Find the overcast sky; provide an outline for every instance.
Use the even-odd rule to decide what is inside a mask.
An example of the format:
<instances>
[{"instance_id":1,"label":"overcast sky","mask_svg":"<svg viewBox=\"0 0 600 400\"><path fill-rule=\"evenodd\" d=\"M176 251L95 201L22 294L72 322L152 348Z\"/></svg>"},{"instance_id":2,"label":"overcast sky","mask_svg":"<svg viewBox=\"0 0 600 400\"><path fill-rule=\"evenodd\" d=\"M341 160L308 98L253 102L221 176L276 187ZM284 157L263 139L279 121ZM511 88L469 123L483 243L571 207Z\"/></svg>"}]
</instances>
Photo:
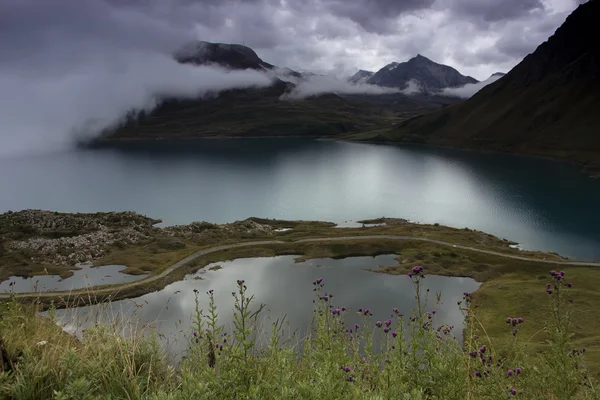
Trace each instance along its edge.
<instances>
[{"instance_id":1,"label":"overcast sky","mask_svg":"<svg viewBox=\"0 0 600 400\"><path fill-rule=\"evenodd\" d=\"M376 70L393 61L403 61L419 53L436 61L454 66L460 71L481 80L498 71L507 71L552 34L581 0L0 0L0 68L18 70L20 74L42 69L60 74L73 68L83 59L103 58L103 48L144 49L155 51L169 51L188 40L196 38L210 41L243 43L254 48L265 61L295 69L352 74L358 68Z\"/></svg>"}]
</instances>

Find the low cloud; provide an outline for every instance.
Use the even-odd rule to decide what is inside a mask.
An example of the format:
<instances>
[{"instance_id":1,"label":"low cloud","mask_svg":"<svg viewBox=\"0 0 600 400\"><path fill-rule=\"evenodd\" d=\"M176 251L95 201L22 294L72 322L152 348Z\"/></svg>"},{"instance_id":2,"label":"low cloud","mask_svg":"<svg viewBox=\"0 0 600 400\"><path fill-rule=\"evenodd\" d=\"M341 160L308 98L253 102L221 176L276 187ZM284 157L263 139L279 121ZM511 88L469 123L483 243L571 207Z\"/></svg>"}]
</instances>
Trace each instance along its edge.
<instances>
[{"instance_id":1,"label":"low cloud","mask_svg":"<svg viewBox=\"0 0 600 400\"><path fill-rule=\"evenodd\" d=\"M281 99L300 99L312 96L329 93L342 94L365 94L376 95L394 93L399 93L400 89L388 88L375 85L365 84L354 84L342 79L331 76L320 76L314 75L301 80L296 81L296 86L289 94L285 94Z\"/></svg>"},{"instance_id":2,"label":"low cloud","mask_svg":"<svg viewBox=\"0 0 600 400\"><path fill-rule=\"evenodd\" d=\"M167 56L152 53L144 54L137 53L133 58L130 53L121 60L108 64L98 63L65 75L58 79L47 79L43 77L27 77L0 75L0 156L63 149L72 145L76 139L89 138L116 124L131 110L152 109L164 98L196 98L208 93L232 88L269 85L272 81L267 75L254 71L230 71L213 67L201 67L179 64Z\"/></svg>"},{"instance_id":3,"label":"low cloud","mask_svg":"<svg viewBox=\"0 0 600 400\"><path fill-rule=\"evenodd\" d=\"M446 88L442 90L442 94L444 95L462 98L470 98L476 93L484 87L496 81L502 77L498 75L494 75L487 79L487 80L472 84L467 84L461 87L455 88Z\"/></svg>"}]
</instances>

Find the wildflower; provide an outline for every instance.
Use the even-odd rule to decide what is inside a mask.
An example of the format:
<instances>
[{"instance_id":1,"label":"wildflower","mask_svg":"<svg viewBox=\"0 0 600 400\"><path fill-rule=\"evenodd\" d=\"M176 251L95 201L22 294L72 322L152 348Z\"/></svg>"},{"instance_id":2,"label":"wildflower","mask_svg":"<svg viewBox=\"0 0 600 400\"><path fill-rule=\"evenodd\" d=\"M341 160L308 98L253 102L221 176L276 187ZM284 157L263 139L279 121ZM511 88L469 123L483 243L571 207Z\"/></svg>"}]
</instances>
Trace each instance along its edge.
<instances>
[{"instance_id":1,"label":"wildflower","mask_svg":"<svg viewBox=\"0 0 600 400\"><path fill-rule=\"evenodd\" d=\"M319 286L323 281L323 278L322 277L318 279L317 278L316 282Z\"/></svg>"},{"instance_id":2,"label":"wildflower","mask_svg":"<svg viewBox=\"0 0 600 400\"><path fill-rule=\"evenodd\" d=\"M223 343L227 343L227 339L225 336L223 339Z\"/></svg>"},{"instance_id":3,"label":"wildflower","mask_svg":"<svg viewBox=\"0 0 600 400\"><path fill-rule=\"evenodd\" d=\"M518 319L517 319L519 324L520 324L524 322L524 319L522 317L518 317Z\"/></svg>"},{"instance_id":4,"label":"wildflower","mask_svg":"<svg viewBox=\"0 0 600 400\"><path fill-rule=\"evenodd\" d=\"M565 285L570 288L572 287L572 283L570 282L569 282Z\"/></svg>"},{"instance_id":5,"label":"wildflower","mask_svg":"<svg viewBox=\"0 0 600 400\"><path fill-rule=\"evenodd\" d=\"M473 358L475 358L477 355L478 354L477 351L472 351L468 353L469 356Z\"/></svg>"},{"instance_id":6,"label":"wildflower","mask_svg":"<svg viewBox=\"0 0 600 400\"><path fill-rule=\"evenodd\" d=\"M560 276L563 277L564 277L565 273L564 271L560 271Z\"/></svg>"},{"instance_id":7,"label":"wildflower","mask_svg":"<svg viewBox=\"0 0 600 400\"><path fill-rule=\"evenodd\" d=\"M506 319L506 323L509 324L513 323L512 322L512 318L511 317L507 317Z\"/></svg>"},{"instance_id":8,"label":"wildflower","mask_svg":"<svg viewBox=\"0 0 600 400\"><path fill-rule=\"evenodd\" d=\"M194 294L195 293L198 293L198 289L193 289Z\"/></svg>"},{"instance_id":9,"label":"wildflower","mask_svg":"<svg viewBox=\"0 0 600 400\"><path fill-rule=\"evenodd\" d=\"M479 352L483 354L483 352L484 354L487 348L484 344L479 350Z\"/></svg>"},{"instance_id":10,"label":"wildflower","mask_svg":"<svg viewBox=\"0 0 600 400\"><path fill-rule=\"evenodd\" d=\"M354 376L351 375L347 377L347 381L352 382L354 382L355 381Z\"/></svg>"},{"instance_id":11,"label":"wildflower","mask_svg":"<svg viewBox=\"0 0 600 400\"><path fill-rule=\"evenodd\" d=\"M554 292L553 291L552 289L549 289L545 291L550 295Z\"/></svg>"},{"instance_id":12,"label":"wildflower","mask_svg":"<svg viewBox=\"0 0 600 400\"><path fill-rule=\"evenodd\" d=\"M558 275L557 274L556 270L551 270L550 273L550 275L554 277L554 276Z\"/></svg>"},{"instance_id":13,"label":"wildflower","mask_svg":"<svg viewBox=\"0 0 600 400\"><path fill-rule=\"evenodd\" d=\"M212 295L214 291L213 290L209 290L208 292L207 290L207 294Z\"/></svg>"},{"instance_id":14,"label":"wildflower","mask_svg":"<svg viewBox=\"0 0 600 400\"><path fill-rule=\"evenodd\" d=\"M219 349L220 345L218 343L214 346L218 349Z\"/></svg>"},{"instance_id":15,"label":"wildflower","mask_svg":"<svg viewBox=\"0 0 600 400\"><path fill-rule=\"evenodd\" d=\"M411 278L413 277L413 274L412 273L408 273L408 277Z\"/></svg>"},{"instance_id":16,"label":"wildflower","mask_svg":"<svg viewBox=\"0 0 600 400\"><path fill-rule=\"evenodd\" d=\"M237 280L237 282L238 286L242 286L245 282L244 280Z\"/></svg>"},{"instance_id":17,"label":"wildflower","mask_svg":"<svg viewBox=\"0 0 600 400\"><path fill-rule=\"evenodd\" d=\"M359 308L359 312L362 313L363 311L363 309L361 308Z\"/></svg>"},{"instance_id":18,"label":"wildflower","mask_svg":"<svg viewBox=\"0 0 600 400\"><path fill-rule=\"evenodd\" d=\"M512 395L516 395L517 393L516 389L512 388L510 392L511 392Z\"/></svg>"},{"instance_id":19,"label":"wildflower","mask_svg":"<svg viewBox=\"0 0 600 400\"><path fill-rule=\"evenodd\" d=\"M389 327L392 323L392 320L390 319L386 321L383 323L387 326L385 327Z\"/></svg>"},{"instance_id":20,"label":"wildflower","mask_svg":"<svg viewBox=\"0 0 600 400\"><path fill-rule=\"evenodd\" d=\"M517 367L515 371L518 375L519 374L521 373L521 368L519 367Z\"/></svg>"},{"instance_id":21,"label":"wildflower","mask_svg":"<svg viewBox=\"0 0 600 400\"><path fill-rule=\"evenodd\" d=\"M355 330L357 330L361 327L360 326L357 322L354 326Z\"/></svg>"},{"instance_id":22,"label":"wildflower","mask_svg":"<svg viewBox=\"0 0 600 400\"><path fill-rule=\"evenodd\" d=\"M341 310L343 312L345 312L347 310L346 307L342 307Z\"/></svg>"},{"instance_id":23,"label":"wildflower","mask_svg":"<svg viewBox=\"0 0 600 400\"><path fill-rule=\"evenodd\" d=\"M382 326L382 325L381 321L377 321L375 325L376 325L377 328L381 328Z\"/></svg>"},{"instance_id":24,"label":"wildflower","mask_svg":"<svg viewBox=\"0 0 600 400\"><path fill-rule=\"evenodd\" d=\"M475 371L474 374L476 377L480 377L482 376L480 372L479 371Z\"/></svg>"},{"instance_id":25,"label":"wildflower","mask_svg":"<svg viewBox=\"0 0 600 400\"><path fill-rule=\"evenodd\" d=\"M197 337L198 333L195 331L193 331L192 334L194 337Z\"/></svg>"},{"instance_id":26,"label":"wildflower","mask_svg":"<svg viewBox=\"0 0 600 400\"><path fill-rule=\"evenodd\" d=\"M346 366L343 368L346 373L347 371L347 373L351 371L351 368L348 366Z\"/></svg>"},{"instance_id":27,"label":"wildflower","mask_svg":"<svg viewBox=\"0 0 600 400\"><path fill-rule=\"evenodd\" d=\"M388 333L390 329L386 326L385 328L384 326L383 332L387 334Z\"/></svg>"},{"instance_id":28,"label":"wildflower","mask_svg":"<svg viewBox=\"0 0 600 400\"><path fill-rule=\"evenodd\" d=\"M393 312L396 314L400 313L399 312L399 309L397 308L393 308Z\"/></svg>"},{"instance_id":29,"label":"wildflower","mask_svg":"<svg viewBox=\"0 0 600 400\"><path fill-rule=\"evenodd\" d=\"M507 372L508 376L513 376L514 372L513 370L508 370Z\"/></svg>"},{"instance_id":30,"label":"wildflower","mask_svg":"<svg viewBox=\"0 0 600 400\"><path fill-rule=\"evenodd\" d=\"M551 288L552 285L549 283L547 283L546 286L546 288Z\"/></svg>"},{"instance_id":31,"label":"wildflower","mask_svg":"<svg viewBox=\"0 0 600 400\"><path fill-rule=\"evenodd\" d=\"M434 310L436 309L432 310L432 314L435 315L436 314L436 310Z\"/></svg>"},{"instance_id":32,"label":"wildflower","mask_svg":"<svg viewBox=\"0 0 600 400\"><path fill-rule=\"evenodd\" d=\"M370 309L366 308L365 310L364 308L364 315L366 315L370 314Z\"/></svg>"},{"instance_id":33,"label":"wildflower","mask_svg":"<svg viewBox=\"0 0 600 400\"><path fill-rule=\"evenodd\" d=\"M394 332L393 330L392 335L394 338L397 336L397 332L395 331Z\"/></svg>"},{"instance_id":34,"label":"wildflower","mask_svg":"<svg viewBox=\"0 0 600 400\"><path fill-rule=\"evenodd\" d=\"M329 296L325 295L321 297L321 300L327 301L329 300Z\"/></svg>"}]
</instances>

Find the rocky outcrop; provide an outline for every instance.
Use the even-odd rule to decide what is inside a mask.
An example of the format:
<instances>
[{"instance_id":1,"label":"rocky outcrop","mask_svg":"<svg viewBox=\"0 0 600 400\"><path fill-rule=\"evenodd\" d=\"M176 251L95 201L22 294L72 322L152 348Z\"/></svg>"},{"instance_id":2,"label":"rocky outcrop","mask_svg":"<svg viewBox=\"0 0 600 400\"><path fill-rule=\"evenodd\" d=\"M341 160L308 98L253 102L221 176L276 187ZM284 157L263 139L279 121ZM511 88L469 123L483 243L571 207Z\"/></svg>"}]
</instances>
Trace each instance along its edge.
<instances>
[{"instance_id":1,"label":"rocky outcrop","mask_svg":"<svg viewBox=\"0 0 600 400\"><path fill-rule=\"evenodd\" d=\"M158 221L133 212L118 212L87 214L71 214L37 210L26 210L0 214L0 241L5 251L23 253L36 264L70 266L80 263L92 263L108 254L115 247L123 247L156 243L164 243L168 241L189 239L193 242L200 242L236 236L270 235L274 233L274 227L259 223L250 219L222 225L205 222L194 222L190 224L159 228L154 226Z\"/></svg>"}]
</instances>

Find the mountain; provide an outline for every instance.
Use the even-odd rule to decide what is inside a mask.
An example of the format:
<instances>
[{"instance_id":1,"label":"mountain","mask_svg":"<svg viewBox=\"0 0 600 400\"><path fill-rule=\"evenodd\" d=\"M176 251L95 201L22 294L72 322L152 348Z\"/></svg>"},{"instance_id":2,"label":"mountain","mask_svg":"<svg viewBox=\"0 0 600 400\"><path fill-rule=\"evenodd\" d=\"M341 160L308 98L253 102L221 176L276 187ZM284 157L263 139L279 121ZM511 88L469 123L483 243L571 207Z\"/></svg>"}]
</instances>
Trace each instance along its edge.
<instances>
[{"instance_id":1,"label":"mountain","mask_svg":"<svg viewBox=\"0 0 600 400\"><path fill-rule=\"evenodd\" d=\"M132 110L120 125L107 130L93 143L82 143L82 145L109 146L125 140L250 136L308 136L329 137L383 125L388 126L401 120L451 103L457 100L432 96L410 96L400 93L381 95L345 95L329 94L291 101L281 99L296 87L295 82L316 75L309 73L299 73L287 68L280 68L262 60L251 48L242 45L202 42L195 42L176 52L174 56L179 62L200 65L214 64L233 69L252 69L272 73L274 84L265 88L251 88L223 91L216 96L187 100L163 99L159 105L149 113Z\"/></svg>"},{"instance_id":2,"label":"mountain","mask_svg":"<svg viewBox=\"0 0 600 400\"><path fill-rule=\"evenodd\" d=\"M400 63L394 62L387 65L367 79L367 83L381 86L398 88L403 89L407 88L411 82L416 82L423 92L436 92L449 87L459 87L471 83L477 83L477 80L469 76L465 76L461 74L455 69L446 65L436 63L419 54L406 62Z\"/></svg>"},{"instance_id":3,"label":"mountain","mask_svg":"<svg viewBox=\"0 0 600 400\"><path fill-rule=\"evenodd\" d=\"M360 83L365 83L368 79L374 75L374 72L365 70L359 70L359 71L349 78L348 77L348 81L355 84Z\"/></svg>"},{"instance_id":4,"label":"mountain","mask_svg":"<svg viewBox=\"0 0 600 400\"><path fill-rule=\"evenodd\" d=\"M500 72L495 72L497 73L493 73L488 80L493 77L502 77L507 74Z\"/></svg>"},{"instance_id":5,"label":"mountain","mask_svg":"<svg viewBox=\"0 0 600 400\"><path fill-rule=\"evenodd\" d=\"M271 70L275 68L273 65L265 62L250 48L244 45L234 44L214 43L203 41L199 41L189 44L177 51L174 56L176 60L182 63L188 63L198 65L211 64L215 64L234 69L242 69Z\"/></svg>"},{"instance_id":6,"label":"mountain","mask_svg":"<svg viewBox=\"0 0 600 400\"><path fill-rule=\"evenodd\" d=\"M576 9L546 42L542 44L502 78L483 88L468 100L448 106L440 110L410 119L397 125L386 133L386 140L426 143L438 145L531 154L560 158L583 164L588 171L600 172L600 119L597 114L600 109L600 47L595 38L600 37L600 0L591 0Z\"/></svg>"},{"instance_id":7,"label":"mountain","mask_svg":"<svg viewBox=\"0 0 600 400\"><path fill-rule=\"evenodd\" d=\"M299 78L303 75L288 68L280 68L264 61L258 56L254 50L249 47L243 45L237 44L213 43L204 41L197 41L187 45L175 52L174 57L178 62L182 63L198 65L206 65L215 64L232 69L252 69L260 71L271 71L280 76L280 77L291 76Z\"/></svg>"}]
</instances>

